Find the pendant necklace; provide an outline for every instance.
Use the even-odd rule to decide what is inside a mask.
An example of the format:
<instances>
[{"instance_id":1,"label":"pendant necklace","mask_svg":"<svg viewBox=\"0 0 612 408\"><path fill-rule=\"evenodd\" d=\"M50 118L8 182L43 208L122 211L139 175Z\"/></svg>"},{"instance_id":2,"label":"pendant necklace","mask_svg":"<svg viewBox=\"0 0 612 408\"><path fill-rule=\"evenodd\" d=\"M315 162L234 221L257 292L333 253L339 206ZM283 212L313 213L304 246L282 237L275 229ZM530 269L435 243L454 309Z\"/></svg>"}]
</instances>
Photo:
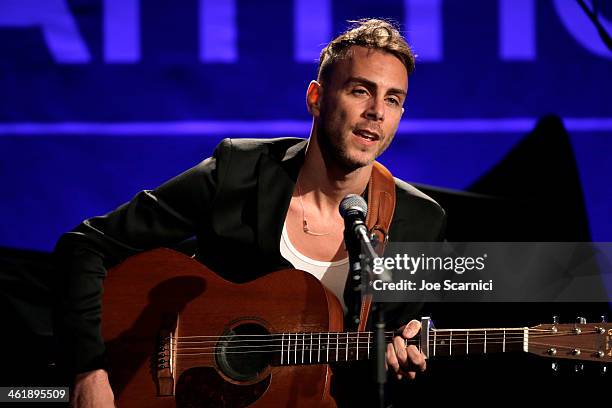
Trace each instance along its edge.
<instances>
[{"instance_id":1,"label":"pendant necklace","mask_svg":"<svg viewBox=\"0 0 612 408\"><path fill-rule=\"evenodd\" d=\"M300 190L299 180L296 181L296 182L298 193L298 195L302 211L303 225L303 232L310 235L317 236L323 236L328 235L331 233L329 232L325 232L323 233L311 231L308 226L307 219L306 221L305 215L305 211L303 202L302 197L301 188Z\"/></svg>"}]
</instances>

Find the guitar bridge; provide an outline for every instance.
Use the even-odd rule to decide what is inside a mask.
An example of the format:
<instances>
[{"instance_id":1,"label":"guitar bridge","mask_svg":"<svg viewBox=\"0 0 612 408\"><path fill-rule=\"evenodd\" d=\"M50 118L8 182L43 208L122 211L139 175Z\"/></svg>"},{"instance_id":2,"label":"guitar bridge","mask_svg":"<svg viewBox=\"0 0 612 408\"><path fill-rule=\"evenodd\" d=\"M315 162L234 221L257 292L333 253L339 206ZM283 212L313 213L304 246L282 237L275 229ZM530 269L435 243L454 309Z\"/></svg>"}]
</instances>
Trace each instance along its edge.
<instances>
[{"instance_id":1,"label":"guitar bridge","mask_svg":"<svg viewBox=\"0 0 612 408\"><path fill-rule=\"evenodd\" d=\"M174 396L175 384L176 360L176 341L178 334L178 314L172 314L170 315L165 315L162 323L162 327L159 331L157 352L155 358L155 377L157 381L158 391L158 396Z\"/></svg>"}]
</instances>

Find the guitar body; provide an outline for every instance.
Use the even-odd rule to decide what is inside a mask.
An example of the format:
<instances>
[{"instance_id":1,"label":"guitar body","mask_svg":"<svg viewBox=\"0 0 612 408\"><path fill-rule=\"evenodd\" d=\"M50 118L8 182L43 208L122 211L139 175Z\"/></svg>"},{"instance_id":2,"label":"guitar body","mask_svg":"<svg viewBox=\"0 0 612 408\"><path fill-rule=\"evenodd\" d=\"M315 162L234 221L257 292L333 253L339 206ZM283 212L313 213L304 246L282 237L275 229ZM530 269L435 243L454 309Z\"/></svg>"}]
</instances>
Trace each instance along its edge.
<instances>
[{"instance_id":1,"label":"guitar body","mask_svg":"<svg viewBox=\"0 0 612 408\"><path fill-rule=\"evenodd\" d=\"M310 274L295 270L283 270L243 284L234 284L223 279L193 259L169 249L157 249L130 258L110 271L104 287L102 331L107 345L110 381L119 407L276 407L280 406L299 407L336 406L329 394L332 371L327 364L316 364L284 366L256 357L240 361L238 353L225 353L233 348L232 335L256 336L279 333L342 332L343 314L339 301Z\"/></svg>"}]
</instances>

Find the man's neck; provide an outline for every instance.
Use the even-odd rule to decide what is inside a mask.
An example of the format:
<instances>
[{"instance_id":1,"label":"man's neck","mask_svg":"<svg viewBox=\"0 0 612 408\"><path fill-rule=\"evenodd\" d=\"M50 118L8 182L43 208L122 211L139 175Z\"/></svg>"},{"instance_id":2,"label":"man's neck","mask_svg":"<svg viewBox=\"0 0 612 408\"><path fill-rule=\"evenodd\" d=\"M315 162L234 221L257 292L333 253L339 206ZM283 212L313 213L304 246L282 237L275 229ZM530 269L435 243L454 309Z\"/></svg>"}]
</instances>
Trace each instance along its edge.
<instances>
[{"instance_id":1,"label":"man's neck","mask_svg":"<svg viewBox=\"0 0 612 408\"><path fill-rule=\"evenodd\" d=\"M372 164L352 171L347 171L340 166L325 160L318 144L312 140L311 136L303 165L300 171L298 181L301 194L310 195L313 203L321 212L336 211L341 200L348 194L361 194L365 189L370 178L372 168Z\"/></svg>"}]
</instances>

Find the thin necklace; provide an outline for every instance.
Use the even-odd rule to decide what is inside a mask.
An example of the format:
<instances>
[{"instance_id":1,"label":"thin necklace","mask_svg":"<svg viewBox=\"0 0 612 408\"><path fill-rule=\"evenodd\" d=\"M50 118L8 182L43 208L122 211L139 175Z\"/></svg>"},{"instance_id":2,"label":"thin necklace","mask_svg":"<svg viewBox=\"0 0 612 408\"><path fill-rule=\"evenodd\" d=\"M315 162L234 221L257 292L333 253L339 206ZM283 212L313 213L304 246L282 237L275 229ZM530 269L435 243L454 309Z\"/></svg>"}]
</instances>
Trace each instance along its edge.
<instances>
[{"instance_id":1,"label":"thin necklace","mask_svg":"<svg viewBox=\"0 0 612 408\"><path fill-rule=\"evenodd\" d=\"M310 235L317 236L323 236L331 234L329 233L331 232L320 233L311 231L308 226L307 219L306 221L305 215L305 211L303 202L302 197L302 195L299 183L299 178L296 182L298 193L298 195L302 211L303 225L303 232Z\"/></svg>"}]
</instances>

